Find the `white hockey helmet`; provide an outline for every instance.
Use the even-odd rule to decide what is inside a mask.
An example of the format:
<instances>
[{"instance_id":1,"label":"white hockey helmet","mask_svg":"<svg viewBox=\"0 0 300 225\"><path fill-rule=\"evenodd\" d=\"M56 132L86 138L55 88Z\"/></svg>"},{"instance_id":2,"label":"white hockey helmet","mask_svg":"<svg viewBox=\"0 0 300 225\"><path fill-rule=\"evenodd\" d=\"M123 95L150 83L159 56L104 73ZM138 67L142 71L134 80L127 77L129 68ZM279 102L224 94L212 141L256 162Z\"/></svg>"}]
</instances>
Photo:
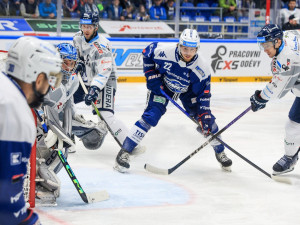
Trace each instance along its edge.
<instances>
[{"instance_id":1,"label":"white hockey helmet","mask_svg":"<svg viewBox=\"0 0 300 225\"><path fill-rule=\"evenodd\" d=\"M10 75L27 83L31 83L36 81L37 77L40 73L46 73L49 83L53 87L58 87L61 81L62 77L61 70L62 60L60 57L60 55L54 46L48 42L39 39L34 37L20 37L12 46L8 52L8 57L6 63L6 72Z\"/></svg>"},{"instance_id":2,"label":"white hockey helmet","mask_svg":"<svg viewBox=\"0 0 300 225\"><path fill-rule=\"evenodd\" d=\"M190 29L184 29L180 36L179 45L189 47L194 47L199 48L200 46L200 38L196 30Z\"/></svg>"}]
</instances>

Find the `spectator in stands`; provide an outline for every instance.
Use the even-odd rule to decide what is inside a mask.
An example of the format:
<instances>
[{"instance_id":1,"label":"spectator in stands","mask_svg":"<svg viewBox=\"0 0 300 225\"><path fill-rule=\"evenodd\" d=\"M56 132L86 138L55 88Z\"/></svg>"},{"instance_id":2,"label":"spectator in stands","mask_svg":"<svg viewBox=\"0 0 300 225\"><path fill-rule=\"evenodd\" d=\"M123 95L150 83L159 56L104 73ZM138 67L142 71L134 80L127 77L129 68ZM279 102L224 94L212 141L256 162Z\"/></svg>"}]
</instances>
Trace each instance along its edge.
<instances>
[{"instance_id":1,"label":"spectator in stands","mask_svg":"<svg viewBox=\"0 0 300 225\"><path fill-rule=\"evenodd\" d=\"M241 5L237 7L238 9L238 17L248 17L249 15L249 9L257 8L256 7L256 2L255 4L254 0L242 0L241 3Z\"/></svg>"},{"instance_id":2,"label":"spectator in stands","mask_svg":"<svg viewBox=\"0 0 300 225\"><path fill-rule=\"evenodd\" d=\"M88 0L78 0L78 4L77 11L76 11L78 15L82 15L81 12L82 11L84 10L84 6L87 1Z\"/></svg>"},{"instance_id":3,"label":"spectator in stands","mask_svg":"<svg viewBox=\"0 0 300 225\"><path fill-rule=\"evenodd\" d=\"M76 13L76 10L78 6L77 0L65 0L64 5L64 17L79 17L79 14Z\"/></svg>"},{"instance_id":4,"label":"spectator in stands","mask_svg":"<svg viewBox=\"0 0 300 225\"><path fill-rule=\"evenodd\" d=\"M147 14L145 6L142 4L141 3L138 9L138 12L136 16L136 20L142 21L146 21L150 19L149 15Z\"/></svg>"},{"instance_id":5,"label":"spectator in stands","mask_svg":"<svg viewBox=\"0 0 300 225\"><path fill-rule=\"evenodd\" d=\"M219 7L223 8L223 18L229 16L231 16L237 18L236 1L234 0L219 0Z\"/></svg>"},{"instance_id":6,"label":"spectator in stands","mask_svg":"<svg viewBox=\"0 0 300 225\"><path fill-rule=\"evenodd\" d=\"M126 9L123 10L121 14L120 19L122 21L126 20L130 20L135 19L134 9L133 5L127 5Z\"/></svg>"},{"instance_id":7,"label":"spectator in stands","mask_svg":"<svg viewBox=\"0 0 300 225\"><path fill-rule=\"evenodd\" d=\"M283 32L284 31L287 30L291 30L300 29L300 24L298 23L299 19L300 18L296 18L295 15L291 15L289 18L289 22L285 23L282 27Z\"/></svg>"},{"instance_id":8,"label":"spectator in stands","mask_svg":"<svg viewBox=\"0 0 300 225\"><path fill-rule=\"evenodd\" d=\"M126 7L132 5L132 2L129 0L120 0L120 4L123 9L126 9Z\"/></svg>"},{"instance_id":9,"label":"spectator in stands","mask_svg":"<svg viewBox=\"0 0 300 225\"><path fill-rule=\"evenodd\" d=\"M57 15L56 8L55 4L50 0L45 0L45 2L40 3L39 6L39 12L41 17L44 18L56 18Z\"/></svg>"},{"instance_id":10,"label":"spectator in stands","mask_svg":"<svg viewBox=\"0 0 300 225\"><path fill-rule=\"evenodd\" d=\"M118 0L112 0L112 4L109 6L107 12L108 10L108 18L112 20L120 20L121 12L122 14L123 9L120 5L120 1Z\"/></svg>"},{"instance_id":11,"label":"spectator in stands","mask_svg":"<svg viewBox=\"0 0 300 225\"><path fill-rule=\"evenodd\" d=\"M154 7L153 5L150 9L150 19L153 20L166 20L167 18L166 10L162 5L162 0L154 0Z\"/></svg>"},{"instance_id":12,"label":"spectator in stands","mask_svg":"<svg viewBox=\"0 0 300 225\"><path fill-rule=\"evenodd\" d=\"M87 0L87 1L84 5L83 9L81 11L81 15L82 15L87 12L92 12L92 13L96 12L99 16L99 11L97 6L94 2L94 0Z\"/></svg>"},{"instance_id":13,"label":"spectator in stands","mask_svg":"<svg viewBox=\"0 0 300 225\"><path fill-rule=\"evenodd\" d=\"M0 15L3 16L17 16L17 8L16 6L12 1L8 0L0 0Z\"/></svg>"},{"instance_id":14,"label":"spectator in stands","mask_svg":"<svg viewBox=\"0 0 300 225\"><path fill-rule=\"evenodd\" d=\"M18 16L20 15L20 2L21 4L20 0L13 0L16 10L17 17Z\"/></svg>"},{"instance_id":15,"label":"spectator in stands","mask_svg":"<svg viewBox=\"0 0 300 225\"><path fill-rule=\"evenodd\" d=\"M299 18L300 16L300 9L296 8L296 0L289 0L288 3L288 8L284 8L280 10L280 17L281 25L285 24L285 23L289 22L289 18L291 15L295 15L296 18Z\"/></svg>"},{"instance_id":16,"label":"spectator in stands","mask_svg":"<svg viewBox=\"0 0 300 225\"><path fill-rule=\"evenodd\" d=\"M165 5L167 15L167 19L169 20L173 20L175 16L175 4L174 0L168 0L166 3L166 7Z\"/></svg>"},{"instance_id":17,"label":"spectator in stands","mask_svg":"<svg viewBox=\"0 0 300 225\"><path fill-rule=\"evenodd\" d=\"M102 2L103 1L99 1L95 3L97 6L99 13L99 17L101 17L102 19L104 11L104 6Z\"/></svg>"},{"instance_id":18,"label":"spectator in stands","mask_svg":"<svg viewBox=\"0 0 300 225\"><path fill-rule=\"evenodd\" d=\"M21 3L20 7L20 11L21 15L22 16L26 18L38 18L39 16L39 12L37 0L25 0L25 1Z\"/></svg>"}]
</instances>

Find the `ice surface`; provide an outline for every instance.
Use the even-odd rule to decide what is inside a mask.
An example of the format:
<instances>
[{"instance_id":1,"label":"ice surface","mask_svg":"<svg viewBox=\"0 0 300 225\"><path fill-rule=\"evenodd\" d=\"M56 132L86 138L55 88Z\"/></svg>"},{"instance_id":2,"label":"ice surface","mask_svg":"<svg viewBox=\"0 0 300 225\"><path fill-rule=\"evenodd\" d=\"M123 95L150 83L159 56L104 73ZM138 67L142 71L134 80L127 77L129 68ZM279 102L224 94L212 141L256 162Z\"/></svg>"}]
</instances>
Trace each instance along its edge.
<instances>
[{"instance_id":1,"label":"ice surface","mask_svg":"<svg viewBox=\"0 0 300 225\"><path fill-rule=\"evenodd\" d=\"M120 174L112 169L116 155L120 148L112 137L108 134L101 149L96 151L85 150L81 142L76 145L77 153L69 155L68 161L86 193L107 190L110 195L109 200L92 204L84 204L63 168L59 174L62 183L61 196L58 200L58 206L54 208L37 208L43 225L180 225L295 225L300 224L300 203L300 165L296 166L295 170L286 175L292 180L292 185L279 183L269 178L228 150L227 155L233 160L232 173L222 171L215 158L213 150L210 146L204 148L169 176L151 174L143 169L144 164L148 163L166 169L172 167L204 143L205 139L198 134L193 123L173 105L169 104L166 114L159 123L157 127L151 129L142 143L147 147L146 153L132 160L130 174ZM294 99L290 92L285 98L268 103L265 109L255 113L249 112L223 133L222 137L225 142L241 154L266 171L271 174L273 165L284 153L283 149L284 127L288 113ZM264 88L264 83L212 83L212 93L211 108L219 128L223 128L250 105L249 99L256 89ZM128 84L120 83L118 87L116 98L116 116L122 120L129 128L139 119L144 109L146 97L146 89L145 84ZM77 108L87 118L97 121L96 116L92 116L89 109L80 103Z\"/></svg>"}]
</instances>

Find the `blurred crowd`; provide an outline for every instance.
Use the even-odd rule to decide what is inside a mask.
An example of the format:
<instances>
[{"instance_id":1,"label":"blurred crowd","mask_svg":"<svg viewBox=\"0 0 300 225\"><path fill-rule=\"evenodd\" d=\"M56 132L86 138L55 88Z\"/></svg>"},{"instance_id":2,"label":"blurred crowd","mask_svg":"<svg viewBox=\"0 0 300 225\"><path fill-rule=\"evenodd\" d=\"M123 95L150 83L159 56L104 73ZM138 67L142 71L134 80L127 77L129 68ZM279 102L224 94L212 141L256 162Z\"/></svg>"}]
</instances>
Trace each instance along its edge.
<instances>
[{"instance_id":1,"label":"blurred crowd","mask_svg":"<svg viewBox=\"0 0 300 225\"><path fill-rule=\"evenodd\" d=\"M78 18L84 13L88 11L98 12L101 19L120 20L136 20L140 21L155 20L173 20L175 16L175 0L62 0L62 17L67 18ZM224 20L229 17L233 22L241 18L248 18L248 12L250 8L257 8L261 9L265 8L265 1L261 0L181 0L180 18L183 20L185 18L189 21L193 20L198 21L212 21L211 17L218 17ZM0 0L0 16L19 16L27 18L57 18L57 0ZM285 0L280 2L282 3L279 17L280 25L286 28L297 25L300 17L299 0Z\"/></svg>"}]
</instances>

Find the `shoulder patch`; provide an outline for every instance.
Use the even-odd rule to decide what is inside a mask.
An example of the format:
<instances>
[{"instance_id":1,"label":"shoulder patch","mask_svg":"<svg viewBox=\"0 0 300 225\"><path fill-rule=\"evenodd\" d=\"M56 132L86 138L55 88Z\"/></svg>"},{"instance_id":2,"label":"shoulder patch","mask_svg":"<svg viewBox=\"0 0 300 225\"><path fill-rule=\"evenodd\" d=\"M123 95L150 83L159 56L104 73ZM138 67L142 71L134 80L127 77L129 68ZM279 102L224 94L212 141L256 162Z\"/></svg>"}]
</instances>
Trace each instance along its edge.
<instances>
[{"instance_id":1,"label":"shoulder patch","mask_svg":"<svg viewBox=\"0 0 300 225\"><path fill-rule=\"evenodd\" d=\"M203 77L205 77L205 72L198 66L195 67L195 68L198 73Z\"/></svg>"},{"instance_id":2,"label":"shoulder patch","mask_svg":"<svg viewBox=\"0 0 300 225\"><path fill-rule=\"evenodd\" d=\"M100 54L103 54L103 50L101 49L104 48L100 46L98 42L95 42L93 43L94 45L97 49Z\"/></svg>"}]
</instances>

